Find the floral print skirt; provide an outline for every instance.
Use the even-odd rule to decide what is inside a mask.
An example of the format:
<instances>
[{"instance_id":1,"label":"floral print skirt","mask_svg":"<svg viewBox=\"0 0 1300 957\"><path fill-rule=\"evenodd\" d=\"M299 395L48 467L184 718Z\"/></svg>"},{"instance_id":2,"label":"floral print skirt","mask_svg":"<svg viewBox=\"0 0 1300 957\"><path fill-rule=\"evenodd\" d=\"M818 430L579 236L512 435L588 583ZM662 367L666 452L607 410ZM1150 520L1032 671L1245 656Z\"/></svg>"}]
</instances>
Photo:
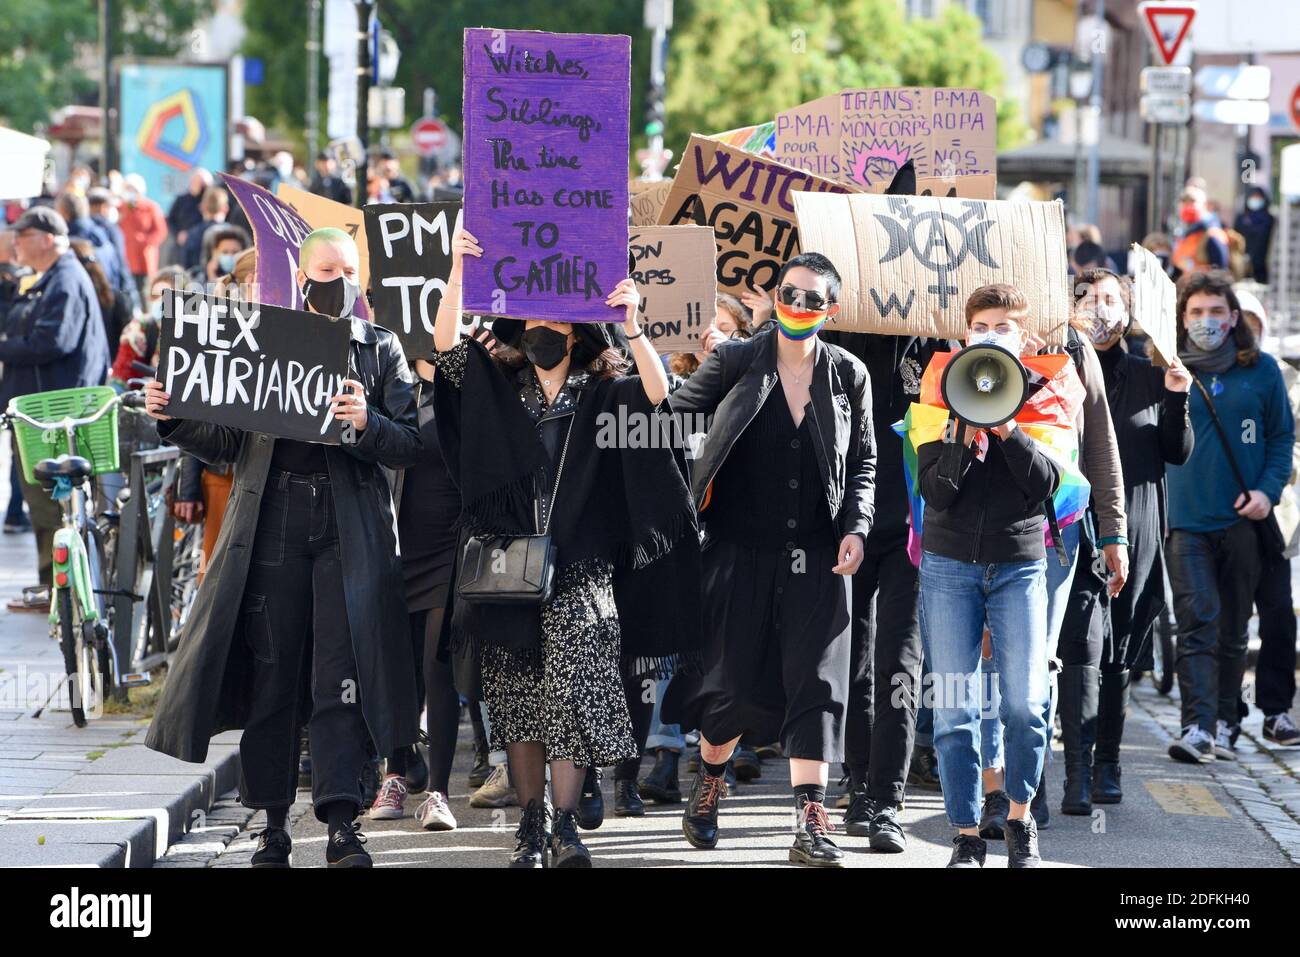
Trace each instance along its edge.
<instances>
[{"instance_id":1,"label":"floral print skirt","mask_svg":"<svg viewBox=\"0 0 1300 957\"><path fill-rule=\"evenodd\" d=\"M577 561L558 570L554 596L542 609L540 665L523 665L495 645L484 644L481 653L482 688L488 711L491 748L498 751L513 742L542 741L546 746L548 760L568 760L579 766L608 766L638 755L620 672L620 629L614 598L611 563L599 560Z\"/></svg>"}]
</instances>

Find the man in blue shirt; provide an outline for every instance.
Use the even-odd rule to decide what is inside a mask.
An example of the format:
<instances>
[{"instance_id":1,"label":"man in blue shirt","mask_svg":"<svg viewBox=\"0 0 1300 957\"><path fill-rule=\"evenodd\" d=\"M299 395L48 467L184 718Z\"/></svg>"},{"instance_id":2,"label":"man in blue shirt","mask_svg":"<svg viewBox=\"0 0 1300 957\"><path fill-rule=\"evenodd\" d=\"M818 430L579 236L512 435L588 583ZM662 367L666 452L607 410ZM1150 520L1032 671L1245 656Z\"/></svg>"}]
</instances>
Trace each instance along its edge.
<instances>
[{"instance_id":1,"label":"man in blue shirt","mask_svg":"<svg viewBox=\"0 0 1300 957\"><path fill-rule=\"evenodd\" d=\"M1294 424L1281 373L1273 357L1261 352L1255 335L1242 319L1229 274L1213 270L1187 276L1178 297L1178 354L1195 378L1189 402L1196 447L1186 465L1168 468L1170 534L1167 547L1179 637L1177 667L1182 705L1183 737L1168 749L1173 759L1195 763L1234 759L1240 719L1238 700L1246 665L1247 626L1262 565L1257 523L1267 519L1290 475ZM1207 404L1207 395L1216 410L1229 447L1221 439ZM1247 488L1243 491L1235 475L1233 459Z\"/></svg>"}]
</instances>

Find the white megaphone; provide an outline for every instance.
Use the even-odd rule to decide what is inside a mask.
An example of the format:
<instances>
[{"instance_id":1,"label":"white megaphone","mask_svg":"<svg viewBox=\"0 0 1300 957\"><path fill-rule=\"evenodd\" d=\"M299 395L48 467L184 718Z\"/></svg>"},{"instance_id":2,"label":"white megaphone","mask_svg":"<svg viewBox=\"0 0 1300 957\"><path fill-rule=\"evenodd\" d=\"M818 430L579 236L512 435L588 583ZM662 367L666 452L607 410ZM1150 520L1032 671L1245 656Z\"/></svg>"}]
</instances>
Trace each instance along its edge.
<instances>
[{"instance_id":1,"label":"white megaphone","mask_svg":"<svg viewBox=\"0 0 1300 957\"><path fill-rule=\"evenodd\" d=\"M987 429L996 427L1015 417L1028 398L1028 376L1024 367L1016 356L1003 347L990 344L977 344L964 347L946 364L941 381L941 393L944 402L961 424Z\"/></svg>"}]
</instances>

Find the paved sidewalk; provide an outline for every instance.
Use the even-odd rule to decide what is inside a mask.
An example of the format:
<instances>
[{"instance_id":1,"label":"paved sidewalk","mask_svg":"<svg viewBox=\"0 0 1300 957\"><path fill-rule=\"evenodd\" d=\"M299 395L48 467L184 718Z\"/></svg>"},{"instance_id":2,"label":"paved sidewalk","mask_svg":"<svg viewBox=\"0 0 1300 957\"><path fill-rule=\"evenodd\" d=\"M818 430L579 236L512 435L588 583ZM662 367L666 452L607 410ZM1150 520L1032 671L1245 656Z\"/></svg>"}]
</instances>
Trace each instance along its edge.
<instances>
[{"instance_id":1,"label":"paved sidewalk","mask_svg":"<svg viewBox=\"0 0 1300 957\"><path fill-rule=\"evenodd\" d=\"M147 867L190 827L201 825L216 796L237 786L237 734L218 738L205 765L189 765L145 749L142 742L148 722L124 715L92 718L84 729L74 727L69 709L62 655L43 614L8 612L1 603L35 581L35 538L29 534L0 536L0 866ZM0 475L7 476L0 496L7 501L9 444L0 441ZM59 688L39 717L33 716Z\"/></svg>"}]
</instances>

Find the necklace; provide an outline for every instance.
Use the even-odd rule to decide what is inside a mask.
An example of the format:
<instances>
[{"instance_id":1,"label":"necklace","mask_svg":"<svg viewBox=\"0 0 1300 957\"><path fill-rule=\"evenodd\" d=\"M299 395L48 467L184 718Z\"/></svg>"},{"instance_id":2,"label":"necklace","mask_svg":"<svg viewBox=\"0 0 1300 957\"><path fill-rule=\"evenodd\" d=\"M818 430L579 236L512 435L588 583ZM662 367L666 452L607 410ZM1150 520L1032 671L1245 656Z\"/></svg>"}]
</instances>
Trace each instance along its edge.
<instances>
[{"instance_id":1,"label":"necklace","mask_svg":"<svg viewBox=\"0 0 1300 957\"><path fill-rule=\"evenodd\" d=\"M805 370L796 376L789 366L784 363L778 355L778 365L784 368L787 373L789 373L796 386L801 385L803 381L803 377L812 369L815 360L815 356L810 359Z\"/></svg>"}]
</instances>

